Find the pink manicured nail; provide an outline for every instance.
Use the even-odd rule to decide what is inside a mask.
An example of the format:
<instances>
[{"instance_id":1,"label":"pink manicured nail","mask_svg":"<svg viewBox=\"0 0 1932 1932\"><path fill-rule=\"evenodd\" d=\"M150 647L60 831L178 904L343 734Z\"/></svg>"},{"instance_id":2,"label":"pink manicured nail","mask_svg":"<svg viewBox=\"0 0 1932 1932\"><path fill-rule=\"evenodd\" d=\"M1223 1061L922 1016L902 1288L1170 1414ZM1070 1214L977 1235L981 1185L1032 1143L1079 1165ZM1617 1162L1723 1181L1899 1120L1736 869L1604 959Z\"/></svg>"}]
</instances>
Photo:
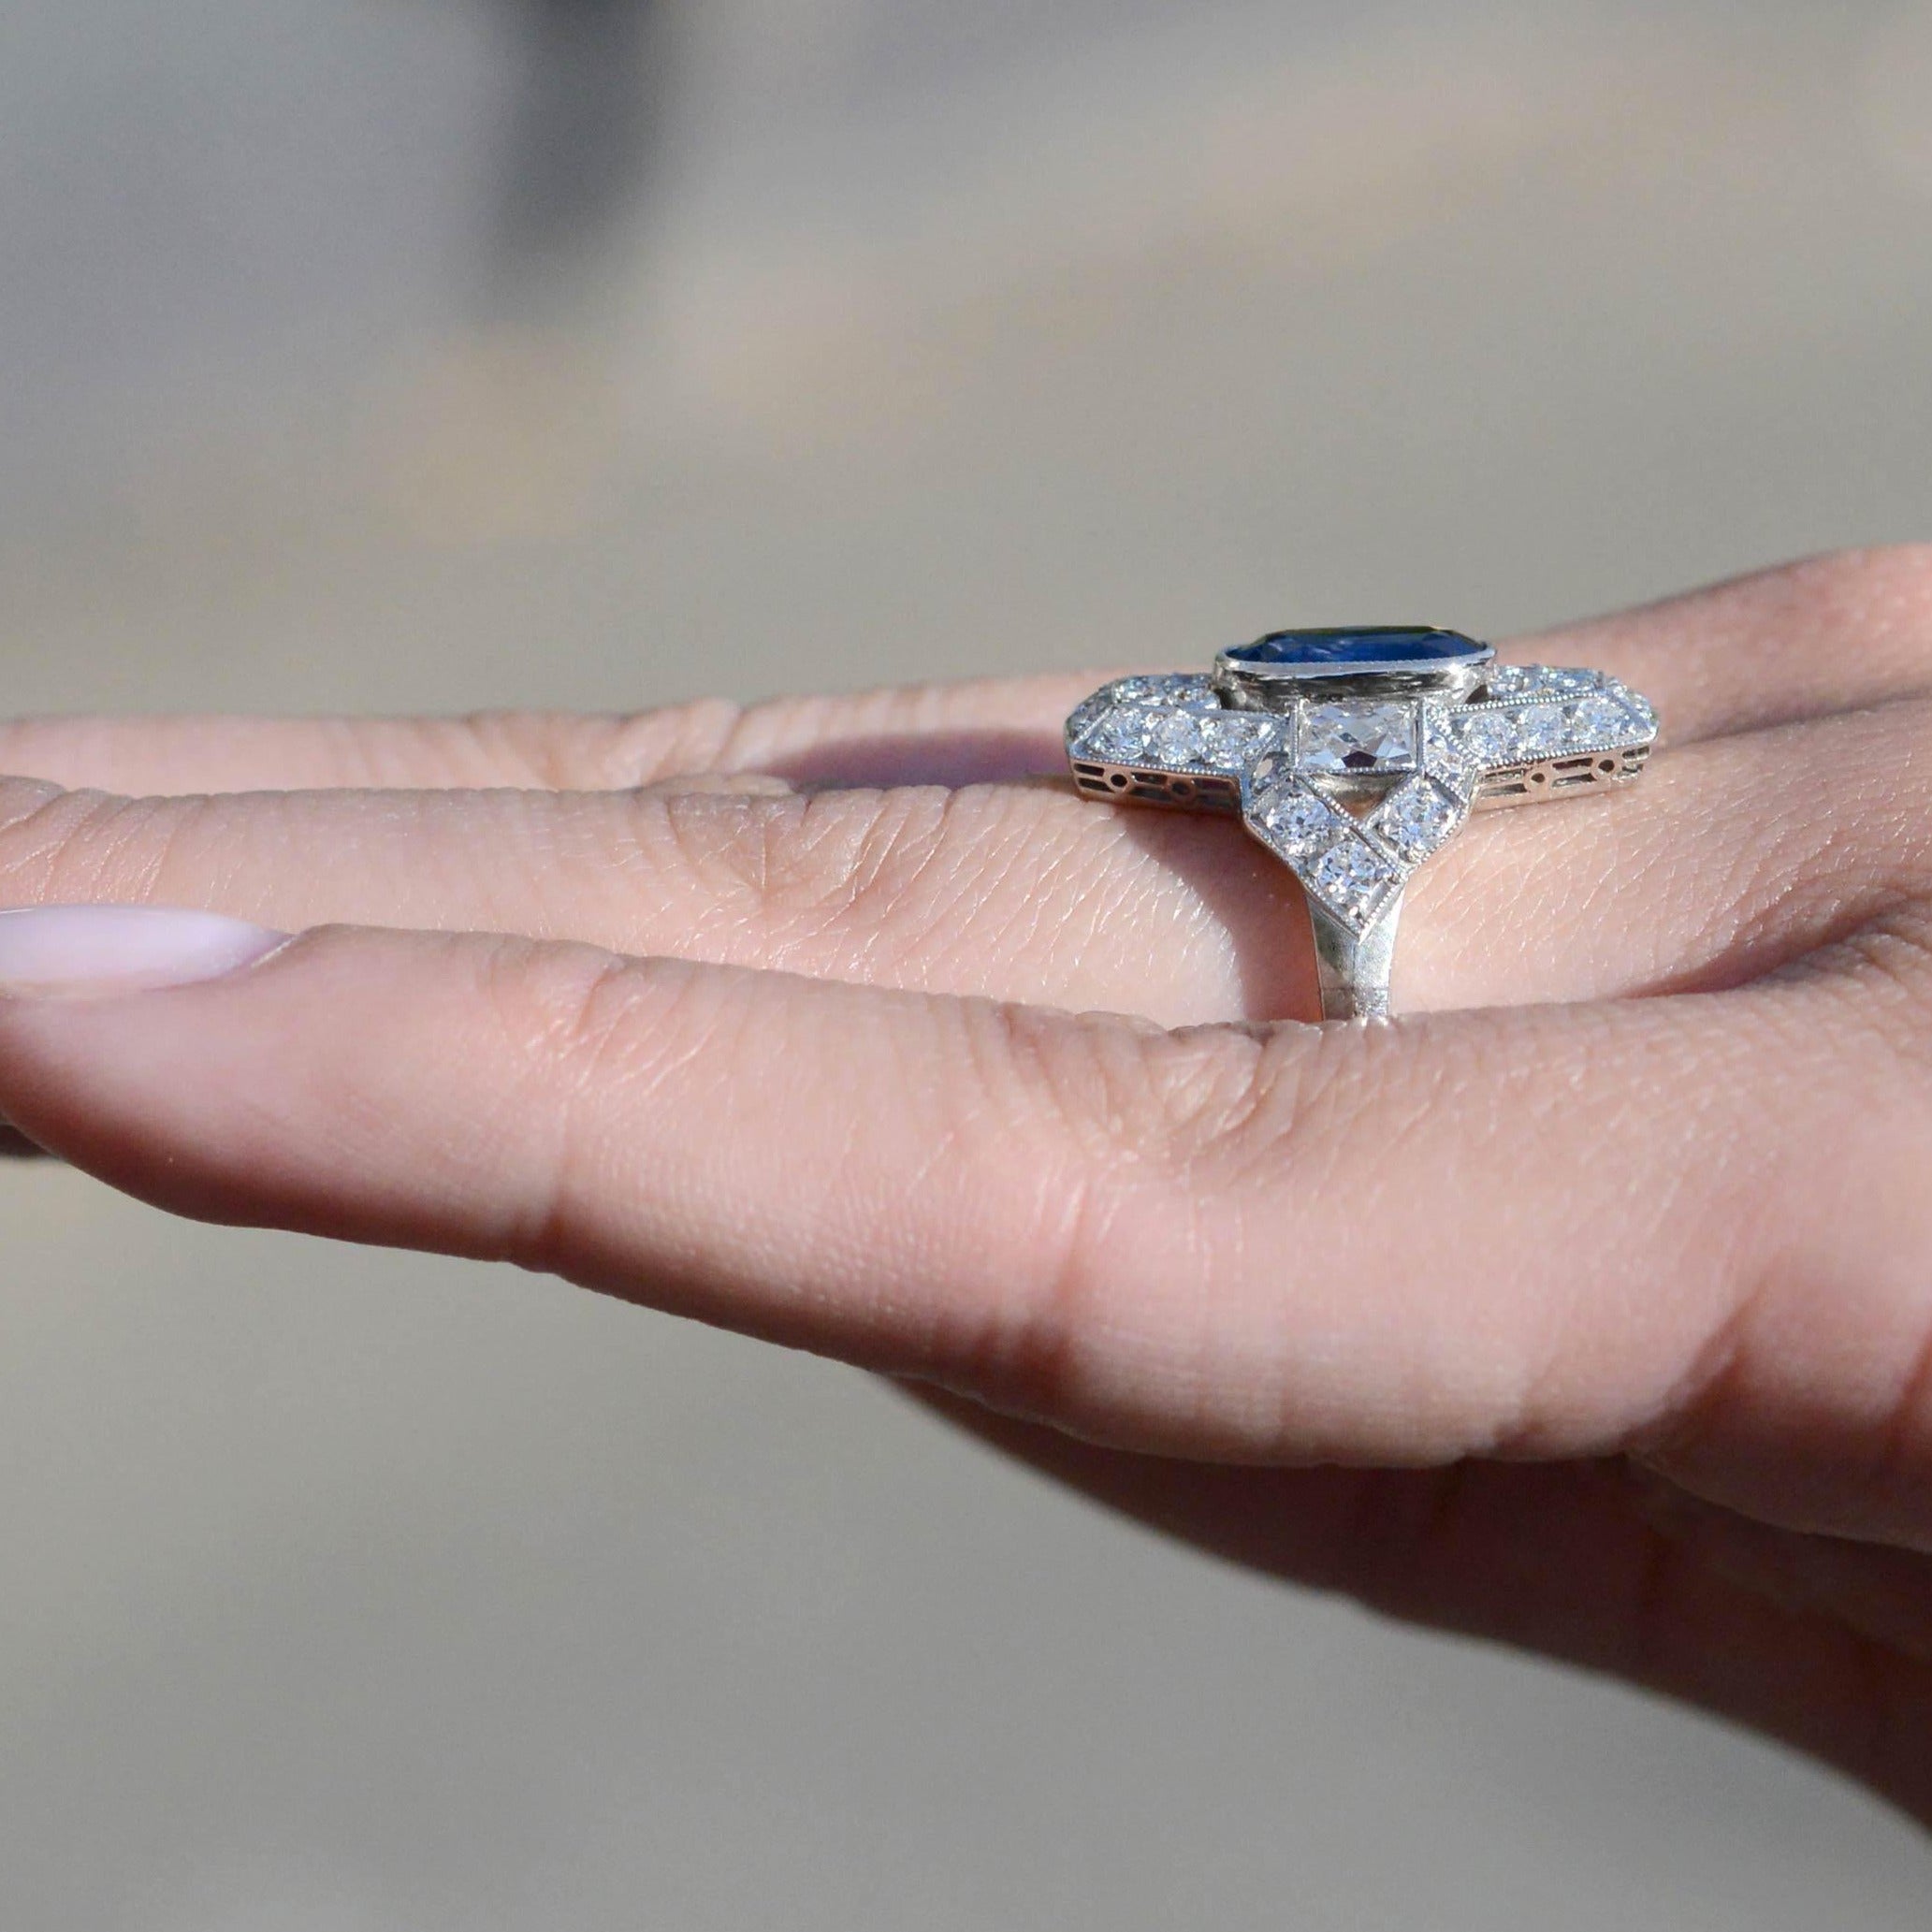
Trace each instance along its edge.
<instances>
[{"instance_id":1,"label":"pink manicured nail","mask_svg":"<svg viewBox=\"0 0 1932 1932\"><path fill-rule=\"evenodd\" d=\"M0 995L22 997L101 997L209 981L260 960L284 943L289 936L222 915L177 908L82 904L0 911Z\"/></svg>"}]
</instances>

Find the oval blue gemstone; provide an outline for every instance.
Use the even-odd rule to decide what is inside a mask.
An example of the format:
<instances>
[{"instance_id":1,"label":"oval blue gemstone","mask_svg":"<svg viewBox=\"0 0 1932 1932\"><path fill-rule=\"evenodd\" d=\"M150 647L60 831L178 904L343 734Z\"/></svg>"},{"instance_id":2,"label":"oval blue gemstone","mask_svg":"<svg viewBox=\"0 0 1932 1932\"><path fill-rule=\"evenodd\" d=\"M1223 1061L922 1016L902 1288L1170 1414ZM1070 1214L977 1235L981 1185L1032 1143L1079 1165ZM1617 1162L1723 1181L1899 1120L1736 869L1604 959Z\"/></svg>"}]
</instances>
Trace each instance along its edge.
<instances>
[{"instance_id":1,"label":"oval blue gemstone","mask_svg":"<svg viewBox=\"0 0 1932 1932\"><path fill-rule=\"evenodd\" d=\"M1294 630L1271 634L1252 644L1229 648L1222 654L1228 662L1262 665L1347 667L1361 664L1442 664L1488 659L1488 647L1460 633L1434 628L1406 627L1373 627L1366 628Z\"/></svg>"}]
</instances>

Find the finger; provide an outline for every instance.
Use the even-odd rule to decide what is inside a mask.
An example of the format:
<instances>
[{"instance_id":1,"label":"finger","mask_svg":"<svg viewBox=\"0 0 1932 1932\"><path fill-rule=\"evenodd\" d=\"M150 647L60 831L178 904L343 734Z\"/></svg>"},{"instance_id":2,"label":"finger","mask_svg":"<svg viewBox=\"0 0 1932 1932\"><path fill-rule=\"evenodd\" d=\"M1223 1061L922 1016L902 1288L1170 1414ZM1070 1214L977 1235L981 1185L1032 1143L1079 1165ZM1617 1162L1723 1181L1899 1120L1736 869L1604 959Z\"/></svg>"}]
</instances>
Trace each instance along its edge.
<instances>
[{"instance_id":1,"label":"finger","mask_svg":"<svg viewBox=\"0 0 1932 1932\"><path fill-rule=\"evenodd\" d=\"M0 784L0 904L122 901L198 906L288 930L332 922L490 930L925 990L1145 1013L1169 1024L1315 1012L1313 952L1299 887L1239 826L1201 817L1096 809L1062 787L991 787L777 796L515 792L314 793L121 801ZM1872 910L1932 881L1932 820L1910 777L1932 745L1932 707L1903 706L1667 752L1639 789L1618 798L1478 817L1413 883L1397 963L1396 995L1405 1010L1597 997L1742 983L1851 930Z\"/></svg>"},{"instance_id":2,"label":"finger","mask_svg":"<svg viewBox=\"0 0 1932 1932\"><path fill-rule=\"evenodd\" d=\"M1516 641L1506 654L1521 661L1576 662L1610 671L1660 704L1668 740L1678 743L1923 694L1932 688L1932 544L1831 554L1746 577L1649 606Z\"/></svg>"},{"instance_id":3,"label":"finger","mask_svg":"<svg viewBox=\"0 0 1932 1932\"><path fill-rule=\"evenodd\" d=\"M1859 1458L1884 1445L1921 1536L1927 1441L1899 1432L1896 1402L1922 1351L1924 1123L1901 1132L1909 1080L1871 1054L1869 1021L1810 981L1713 997L1433 1018L1393 1028L1189 1032L498 939L332 930L298 939L258 966L202 984L94 1000L15 999L0 1010L0 1110L37 1143L177 1212L507 1260L779 1341L932 1380L1118 1445L1240 1460L1425 1461L1611 1453L1722 1396L1706 1434L1750 1445L1767 1484L1781 1472L1753 1432L1797 1384L1812 1416L1806 1461L1852 1488ZM0 931L0 981L17 983L43 914ZM151 978L175 927L157 914L158 943L137 920L136 966ZM1747 1364L1712 1351L1764 1334L1779 1358ZM1784 1331L1800 1323L1809 1350L1794 1363Z\"/></svg>"},{"instance_id":4,"label":"finger","mask_svg":"<svg viewBox=\"0 0 1932 1932\"><path fill-rule=\"evenodd\" d=\"M79 788L138 795L294 790L499 787L614 791L697 775L775 772L802 784L968 783L1062 768L1061 725L1068 710L1100 680L1092 673L881 690L850 696L786 698L743 706L717 699L627 715L509 713L443 719L263 719L220 716L28 719L0 725L0 771Z\"/></svg>"},{"instance_id":5,"label":"finger","mask_svg":"<svg viewBox=\"0 0 1932 1932\"><path fill-rule=\"evenodd\" d=\"M300 941L237 977L90 1003L17 1001L0 1015L0 1097L50 1142L146 1195L191 1212L511 1258L811 1346L1049 1406L1088 1427L1217 1450L1434 1454L1478 1430L1492 1448L1547 1405L1574 1344L1591 1358L1592 1390L1559 1431L1573 1435L1618 1378L1596 1336L1551 1334L1519 1272L1523 1253L1548 1253L1547 1194L1526 1184L1504 1242L1472 1214L1463 1157L1519 1176L1555 1136L1493 1078L1471 1112L1470 1044L1500 1030L1540 1082L1576 1073L1580 1035L1600 1092L1638 1054L1648 1069L1714 1021L1711 1000L1657 1025L1663 1003L1556 1029L1517 1018L1391 1035L1294 1035L1276 1068L1300 1116L1257 1128L1276 1099L1255 1082L1269 1048L1250 1039L1177 1040L1061 1019L487 942L339 932ZM1279 1507L1248 1520L1238 1477L1162 1465L1173 1474L1142 1513L1184 1518L1243 1559L1321 1572L1398 1607L1511 1634L1537 1613L1536 1640L1707 1698L1884 1779L1926 1708L1925 1673L1748 1603L1657 1555L1594 1549L1576 1498L1533 1475L1394 1487L1324 1476L1269 1479L1275 1503L1327 1513L1340 1542ZM238 936L196 925L183 943L119 913L112 959L22 921L0 939L0 963L15 985L142 984L238 952ZM1611 1272L1578 1284L1597 1298L1650 1271L1703 1286L1739 1262L1738 1222L1696 1255L1724 1213L1707 1184L1692 1207L1620 1228ZM1374 1225L1387 1187L1359 1163L1402 1148L1403 1194L1433 1219L1426 1276ZM1500 1543L1529 1487L1556 1505L1526 1569ZM1371 1240L1323 1251L1321 1196L1332 1187ZM1120 1097L1163 1090L1155 1129L1122 1139ZM1403 1129L1419 1099L1446 1113L1438 1157ZM1695 1150L1748 1151L1707 1104ZM1562 1212L1602 1209L1583 1168ZM1226 1185L1264 1166L1283 1200ZM1213 1093L1227 1053L1241 1055L1240 1092ZM1111 1479L1083 1450L1068 1451L1094 1489ZM1345 1296L1293 1258L1321 1253ZM1683 1308L1663 1308L1649 1339L1681 1326ZM1646 1140L1617 1179L1643 1184ZM1497 1146L1497 1123L1521 1123L1521 1146ZM1850 1733L1824 1719L1864 1711L1870 1728Z\"/></svg>"},{"instance_id":6,"label":"finger","mask_svg":"<svg viewBox=\"0 0 1932 1932\"><path fill-rule=\"evenodd\" d=\"M1732 1515L1720 1526L1660 1528L1615 1462L1526 1466L1465 1461L1436 1472L1238 1469L1112 1451L931 1390L915 1392L951 1421L1107 1506L1241 1563L1302 1585L1344 1592L1390 1616L1537 1651L1694 1702L1834 1764L1932 1823L1932 1670L1925 1656L1924 1557L1840 1544L1832 1557L1884 1574L1888 1596L1877 1630L1843 1615L1839 1599L1740 1573L1731 1550L1739 1538L1777 1546L1781 1574L1799 1546L1823 1543L1750 1525ZM1897 1617L1891 1597L1910 1595L1917 1620Z\"/></svg>"},{"instance_id":7,"label":"finger","mask_svg":"<svg viewBox=\"0 0 1932 1932\"><path fill-rule=\"evenodd\" d=\"M183 718L33 719L0 726L0 772L132 794L352 788L547 787L568 790L618 789L705 773L775 772L806 784L976 783L1059 768L1061 719L1102 676L1090 673L773 701L742 708L719 700L616 717L532 713L418 719ZM1932 545L1823 557L1616 617L1518 640L1503 649L1511 660L1593 664L1619 674L1659 704L1672 743L1884 701L1932 688Z\"/></svg>"}]
</instances>

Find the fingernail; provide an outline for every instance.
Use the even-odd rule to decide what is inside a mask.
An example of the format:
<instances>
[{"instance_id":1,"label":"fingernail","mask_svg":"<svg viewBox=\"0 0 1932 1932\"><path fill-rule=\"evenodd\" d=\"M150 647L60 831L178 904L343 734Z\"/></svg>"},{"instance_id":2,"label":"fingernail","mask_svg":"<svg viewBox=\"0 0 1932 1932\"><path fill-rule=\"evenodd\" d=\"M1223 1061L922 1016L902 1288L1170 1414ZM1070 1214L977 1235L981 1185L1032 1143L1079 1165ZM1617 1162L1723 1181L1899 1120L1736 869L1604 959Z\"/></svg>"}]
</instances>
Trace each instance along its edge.
<instances>
[{"instance_id":1,"label":"fingernail","mask_svg":"<svg viewBox=\"0 0 1932 1932\"><path fill-rule=\"evenodd\" d=\"M109 905L76 905L0 911L0 995L18 997L100 997L206 981L259 961L286 942L287 935L223 915L189 909Z\"/></svg>"}]
</instances>

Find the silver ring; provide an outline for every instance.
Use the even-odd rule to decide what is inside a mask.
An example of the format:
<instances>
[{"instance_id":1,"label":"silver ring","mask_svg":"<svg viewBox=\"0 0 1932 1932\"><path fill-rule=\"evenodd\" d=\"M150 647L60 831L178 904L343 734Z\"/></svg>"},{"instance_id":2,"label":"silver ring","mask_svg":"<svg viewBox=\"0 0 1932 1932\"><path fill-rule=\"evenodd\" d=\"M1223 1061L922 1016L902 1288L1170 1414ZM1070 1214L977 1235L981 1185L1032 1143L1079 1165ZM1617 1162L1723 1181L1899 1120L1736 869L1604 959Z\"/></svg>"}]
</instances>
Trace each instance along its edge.
<instances>
[{"instance_id":1,"label":"silver ring","mask_svg":"<svg viewBox=\"0 0 1932 1932\"><path fill-rule=\"evenodd\" d=\"M1378 628L1282 632L1220 653L1211 674L1124 677L1087 697L1066 721L1067 755L1081 792L1101 801L1240 814L1249 832L1289 867L1304 890L1313 924L1325 1019L1387 1019L1395 939L1407 879L1460 829L1472 810L1595 794L1638 778L1658 738L1658 716L1649 702L1608 675L1591 670L1496 664L1493 647L1439 628Z\"/></svg>"}]
</instances>

